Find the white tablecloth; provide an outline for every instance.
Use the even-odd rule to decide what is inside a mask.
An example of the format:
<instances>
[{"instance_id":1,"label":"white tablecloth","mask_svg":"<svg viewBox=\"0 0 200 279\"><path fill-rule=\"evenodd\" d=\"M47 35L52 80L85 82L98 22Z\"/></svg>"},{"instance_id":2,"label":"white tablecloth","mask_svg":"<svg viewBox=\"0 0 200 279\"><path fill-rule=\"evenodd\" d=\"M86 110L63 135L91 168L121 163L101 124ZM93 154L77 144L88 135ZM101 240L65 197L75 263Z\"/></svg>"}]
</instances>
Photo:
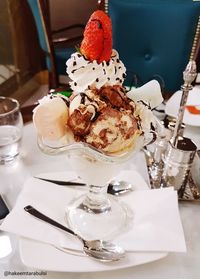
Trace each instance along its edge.
<instances>
[{"instance_id":1,"label":"white tablecloth","mask_svg":"<svg viewBox=\"0 0 200 279\"><path fill-rule=\"evenodd\" d=\"M125 269L114 271L94 273L86 273L82 274L74 273L65 273L47 272L46 276L22 275L13 275L12 278L29 279L37 278L54 279L74 278L75 279L104 279L109 278L122 279L132 279L133 277L139 279L169 279L167 278L175 279L179 278L200 279L200 270L199 266L200 252L200 224L199 220L200 212L200 204L184 202L180 204L180 209L181 217L185 234L187 249L187 254L177 253L173 253L158 261L147 264ZM53 157L42 154L37 147L36 136L32 124L25 125L22 147L21 158L14 164L6 166L0 166L0 192L5 198L9 206L12 208L21 189L25 180L29 177L38 173L54 171L64 171L68 166L63 162L66 162L64 155ZM8 257L0 259L0 278L4 278L4 272L8 271L12 272L35 271L23 265L19 257L18 244L18 240L15 236L11 236L11 242L13 251ZM143 154L139 153L134 159L131 166L127 165L128 168L136 168L143 176L148 184L148 177L145 165ZM196 134L200 133L200 128L199 131L195 131L194 135L196 138ZM3 235L0 231L0 240ZM188 135L193 135L190 130ZM10 274L7 278L11 278Z\"/></svg>"}]
</instances>

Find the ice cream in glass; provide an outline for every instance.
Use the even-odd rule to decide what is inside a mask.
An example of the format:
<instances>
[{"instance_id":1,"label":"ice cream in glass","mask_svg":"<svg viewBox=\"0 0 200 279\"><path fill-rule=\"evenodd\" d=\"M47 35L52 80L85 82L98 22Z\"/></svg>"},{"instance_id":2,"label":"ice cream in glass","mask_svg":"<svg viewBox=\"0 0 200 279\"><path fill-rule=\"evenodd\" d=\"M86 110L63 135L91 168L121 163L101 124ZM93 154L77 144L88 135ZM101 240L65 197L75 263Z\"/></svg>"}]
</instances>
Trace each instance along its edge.
<instances>
[{"instance_id":1,"label":"ice cream in glass","mask_svg":"<svg viewBox=\"0 0 200 279\"><path fill-rule=\"evenodd\" d=\"M96 238L108 239L119 233L126 224L128 219L127 207L114 198L107 194L107 184L121 168L123 162L125 162L148 141L152 140L151 134L154 123L154 117L148 103L143 100L135 101L133 92L128 92L123 83L126 76L126 69L116 50L112 48L112 25L109 16L102 11L96 10L91 16L85 28L84 37L79 49L70 58L66 63L68 76L71 80L70 85L73 93L69 98L60 94L51 94L43 98L33 112L33 119L38 135L38 142L41 149L50 154L56 154L60 152L66 152L71 160L72 165L84 182L88 184L88 192L71 201L66 210L67 221L71 227L84 237L89 239Z\"/></svg>"}]
</instances>

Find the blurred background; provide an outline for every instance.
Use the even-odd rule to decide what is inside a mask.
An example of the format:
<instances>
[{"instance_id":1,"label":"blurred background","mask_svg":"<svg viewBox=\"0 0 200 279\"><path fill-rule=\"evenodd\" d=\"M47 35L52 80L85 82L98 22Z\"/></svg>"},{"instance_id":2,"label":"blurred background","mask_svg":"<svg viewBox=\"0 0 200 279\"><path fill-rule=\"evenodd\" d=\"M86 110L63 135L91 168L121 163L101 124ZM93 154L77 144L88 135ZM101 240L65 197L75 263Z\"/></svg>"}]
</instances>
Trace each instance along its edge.
<instances>
[{"instance_id":1,"label":"blurred background","mask_svg":"<svg viewBox=\"0 0 200 279\"><path fill-rule=\"evenodd\" d=\"M16 97L22 105L25 104L31 103L41 95L46 94L48 90L48 75L45 64L45 56L39 45L39 40L35 22L28 4L26 0L0 0L0 95ZM51 29L55 30L78 23L85 25L92 11L96 9L97 5L96 1L92 0L86 0L82 1L78 0L49 0L49 10ZM78 30L67 30L67 36L71 36L82 31ZM64 82L67 81L67 77L63 76ZM63 31L63 36L66 34Z\"/></svg>"},{"instance_id":2,"label":"blurred background","mask_svg":"<svg viewBox=\"0 0 200 279\"><path fill-rule=\"evenodd\" d=\"M65 62L80 44L85 26L91 14L97 7L104 8L107 1L87 0L0 0L0 95L13 97L19 100L21 106L27 106L32 104L47 93L49 89L67 85L68 81L65 67ZM156 74L160 81L166 86L165 90L166 98L179 89L183 81L182 73L191 57L195 57L199 72L200 64L200 2L187 0L173 2L173 0L163 1L145 0L125 1L131 5L133 10L127 9L123 0L109 0L110 12L113 24L113 34L114 46L120 53L120 57L131 74L131 79L137 79L142 85ZM176 85L171 86L168 78L174 83L177 78Z\"/></svg>"}]
</instances>

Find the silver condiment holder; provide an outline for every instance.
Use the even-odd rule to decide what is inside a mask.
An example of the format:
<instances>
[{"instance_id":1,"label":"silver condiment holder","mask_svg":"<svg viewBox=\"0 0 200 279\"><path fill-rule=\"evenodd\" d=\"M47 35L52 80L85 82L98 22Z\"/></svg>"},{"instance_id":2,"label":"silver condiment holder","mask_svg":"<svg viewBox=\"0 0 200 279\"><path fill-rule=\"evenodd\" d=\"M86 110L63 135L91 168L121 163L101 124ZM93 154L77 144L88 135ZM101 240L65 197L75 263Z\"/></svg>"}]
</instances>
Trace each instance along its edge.
<instances>
[{"instance_id":1,"label":"silver condiment holder","mask_svg":"<svg viewBox=\"0 0 200 279\"><path fill-rule=\"evenodd\" d=\"M197 75L197 70L195 61L191 60L186 67L185 71L183 73L183 77L184 83L181 88L182 90L182 96L178 113L178 117L176 123L173 135L171 141L174 146L176 146L178 141L178 137L181 136L183 136L184 129L182 129L183 119L184 114L189 92L193 88L192 83L195 79Z\"/></svg>"},{"instance_id":2,"label":"silver condiment holder","mask_svg":"<svg viewBox=\"0 0 200 279\"><path fill-rule=\"evenodd\" d=\"M153 154L153 163L150 170L150 175L152 184L152 188L167 187L173 186L178 192L179 198L182 198L187 184L189 175L194 158L197 148L195 144L191 139L183 137L184 129L183 118L186 104L189 92L193 88L192 83L196 77L197 74L195 61L189 61L188 65L183 73L183 77L184 83L181 88L182 90L182 97L180 103L177 120L171 136L169 137L165 133L158 138L157 142L156 147Z\"/></svg>"},{"instance_id":3,"label":"silver condiment holder","mask_svg":"<svg viewBox=\"0 0 200 279\"><path fill-rule=\"evenodd\" d=\"M197 148L193 141L190 139L185 137L179 136L176 141L176 147L171 140L169 143L166 150L164 154L163 159L164 164L163 171L161 179L161 187L174 187L174 189L178 191L178 197L183 198L186 187L188 181L189 175L194 158Z\"/></svg>"}]
</instances>

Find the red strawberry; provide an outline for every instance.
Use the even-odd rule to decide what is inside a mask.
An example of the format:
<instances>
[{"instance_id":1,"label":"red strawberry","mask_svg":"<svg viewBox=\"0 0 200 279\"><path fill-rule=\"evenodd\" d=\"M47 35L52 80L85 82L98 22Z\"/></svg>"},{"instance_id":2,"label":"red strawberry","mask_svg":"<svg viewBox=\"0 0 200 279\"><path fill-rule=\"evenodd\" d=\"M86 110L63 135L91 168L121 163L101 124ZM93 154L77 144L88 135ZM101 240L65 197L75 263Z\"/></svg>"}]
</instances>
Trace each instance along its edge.
<instances>
[{"instance_id":1,"label":"red strawberry","mask_svg":"<svg viewBox=\"0 0 200 279\"><path fill-rule=\"evenodd\" d=\"M98 63L101 63L103 61L107 61L110 59L112 51L112 28L111 21L107 14L100 10L96 10L91 16L86 26L84 33L84 38L81 44L80 50L83 55L90 61L97 60Z\"/></svg>"},{"instance_id":2,"label":"red strawberry","mask_svg":"<svg viewBox=\"0 0 200 279\"><path fill-rule=\"evenodd\" d=\"M81 44L81 45L80 49L82 54L89 60L91 61L96 60L98 60L103 49L103 29L100 29L99 26L99 22L95 21L90 21L86 26L84 33L84 38Z\"/></svg>"}]
</instances>

